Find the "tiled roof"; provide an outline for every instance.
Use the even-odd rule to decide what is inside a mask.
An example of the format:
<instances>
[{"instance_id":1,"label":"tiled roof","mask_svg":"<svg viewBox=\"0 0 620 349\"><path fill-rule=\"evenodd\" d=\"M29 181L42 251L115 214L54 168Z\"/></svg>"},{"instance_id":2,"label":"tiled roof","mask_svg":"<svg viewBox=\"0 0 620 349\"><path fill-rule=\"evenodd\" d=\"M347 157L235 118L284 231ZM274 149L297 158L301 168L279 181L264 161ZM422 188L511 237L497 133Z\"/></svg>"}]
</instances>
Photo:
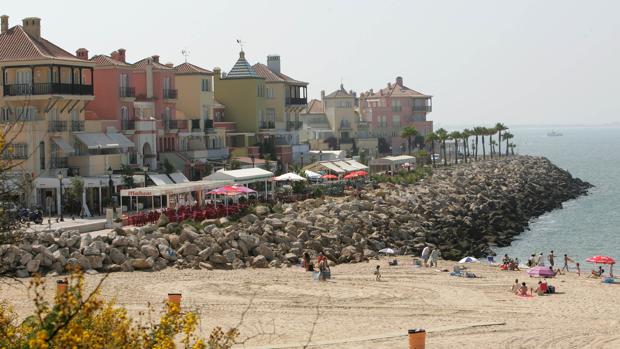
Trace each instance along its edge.
<instances>
[{"instance_id":1,"label":"tiled roof","mask_svg":"<svg viewBox=\"0 0 620 349\"><path fill-rule=\"evenodd\" d=\"M353 95L348 92L344 89L343 84L341 84L339 89L333 92L326 96L326 97L330 98L339 97L353 97Z\"/></svg>"},{"instance_id":2,"label":"tiled roof","mask_svg":"<svg viewBox=\"0 0 620 349\"><path fill-rule=\"evenodd\" d=\"M101 66L112 66L127 67L127 68L131 67L131 65L121 61L117 60L114 59L109 56L103 55L96 55L91 58L90 61L95 63L96 65Z\"/></svg>"},{"instance_id":3,"label":"tiled roof","mask_svg":"<svg viewBox=\"0 0 620 349\"><path fill-rule=\"evenodd\" d=\"M258 63L252 66L253 70L257 73L257 75L263 78L268 82L284 82L296 84L300 84L307 85L307 83L293 79L286 75L281 73L276 73L269 69L267 65L260 63Z\"/></svg>"},{"instance_id":4,"label":"tiled roof","mask_svg":"<svg viewBox=\"0 0 620 349\"><path fill-rule=\"evenodd\" d=\"M176 70L178 74L204 74L213 75L213 72L203 68L197 66L190 63L185 62L185 63L179 65L175 67L175 71Z\"/></svg>"},{"instance_id":5,"label":"tiled roof","mask_svg":"<svg viewBox=\"0 0 620 349\"><path fill-rule=\"evenodd\" d=\"M312 100L308 102L308 105L306 109L308 114L323 114L324 112L324 106L321 100L313 99Z\"/></svg>"},{"instance_id":6,"label":"tiled roof","mask_svg":"<svg viewBox=\"0 0 620 349\"><path fill-rule=\"evenodd\" d=\"M163 64L154 61L152 57L147 57L133 64L134 67L144 69L147 65L147 61L151 60L150 61L155 69L167 70L171 70L175 69L173 67L169 67Z\"/></svg>"},{"instance_id":7,"label":"tiled roof","mask_svg":"<svg viewBox=\"0 0 620 349\"><path fill-rule=\"evenodd\" d=\"M16 25L8 30L6 33L0 34L0 61L17 61L40 60L56 59L74 61L84 61L43 38L36 39L27 34L20 25Z\"/></svg>"},{"instance_id":8,"label":"tiled roof","mask_svg":"<svg viewBox=\"0 0 620 349\"><path fill-rule=\"evenodd\" d=\"M278 76L290 83L307 85L308 83L294 79L282 73L276 73Z\"/></svg>"},{"instance_id":9,"label":"tiled roof","mask_svg":"<svg viewBox=\"0 0 620 349\"><path fill-rule=\"evenodd\" d=\"M259 78L259 76L252 68L245 58L245 54L242 50L239 55L239 58L233 67L226 76L226 79L243 78Z\"/></svg>"},{"instance_id":10,"label":"tiled roof","mask_svg":"<svg viewBox=\"0 0 620 349\"><path fill-rule=\"evenodd\" d=\"M428 98L432 97L411 89L403 85L401 78L401 83L399 84L397 79L397 83L390 83L388 87L379 90L379 91L371 93L369 92L365 94L365 98L372 97L409 97Z\"/></svg>"}]
</instances>

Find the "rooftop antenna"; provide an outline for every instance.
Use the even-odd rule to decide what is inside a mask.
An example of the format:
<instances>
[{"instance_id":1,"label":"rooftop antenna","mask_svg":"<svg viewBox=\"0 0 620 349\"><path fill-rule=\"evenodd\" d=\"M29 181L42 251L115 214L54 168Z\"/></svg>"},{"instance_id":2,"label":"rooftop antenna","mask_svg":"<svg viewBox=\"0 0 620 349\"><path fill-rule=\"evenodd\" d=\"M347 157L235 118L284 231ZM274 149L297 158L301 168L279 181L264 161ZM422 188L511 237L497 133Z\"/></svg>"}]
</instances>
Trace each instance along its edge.
<instances>
[{"instance_id":1,"label":"rooftop antenna","mask_svg":"<svg viewBox=\"0 0 620 349\"><path fill-rule=\"evenodd\" d=\"M241 51L243 51L243 45L246 43L240 39L238 39L236 40L240 47Z\"/></svg>"},{"instance_id":2,"label":"rooftop antenna","mask_svg":"<svg viewBox=\"0 0 620 349\"><path fill-rule=\"evenodd\" d=\"M186 48L184 48L181 52L182 54L185 58L185 63L187 63L189 55L190 55L190 51Z\"/></svg>"}]
</instances>

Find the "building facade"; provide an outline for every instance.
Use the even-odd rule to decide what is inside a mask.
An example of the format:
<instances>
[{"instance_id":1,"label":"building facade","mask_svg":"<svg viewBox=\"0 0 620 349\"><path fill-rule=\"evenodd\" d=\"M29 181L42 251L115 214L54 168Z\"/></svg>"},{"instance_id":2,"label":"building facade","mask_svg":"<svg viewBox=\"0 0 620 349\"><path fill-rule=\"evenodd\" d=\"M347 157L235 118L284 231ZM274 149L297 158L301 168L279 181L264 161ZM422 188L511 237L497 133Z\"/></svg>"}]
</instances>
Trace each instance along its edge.
<instances>
[{"instance_id":1,"label":"building facade","mask_svg":"<svg viewBox=\"0 0 620 349\"><path fill-rule=\"evenodd\" d=\"M427 119L427 115L432 111L432 96L423 94L409 88L404 85L402 77L397 77L395 83L388 83L386 88L377 91L371 90L360 95L360 112L362 116L362 120L368 122L371 134L384 141L384 146L389 148L380 152L385 153L390 152L394 154L399 154L403 152L406 141L400 137L403 127L414 126L420 135L425 135L433 130L433 122Z\"/></svg>"}]
</instances>

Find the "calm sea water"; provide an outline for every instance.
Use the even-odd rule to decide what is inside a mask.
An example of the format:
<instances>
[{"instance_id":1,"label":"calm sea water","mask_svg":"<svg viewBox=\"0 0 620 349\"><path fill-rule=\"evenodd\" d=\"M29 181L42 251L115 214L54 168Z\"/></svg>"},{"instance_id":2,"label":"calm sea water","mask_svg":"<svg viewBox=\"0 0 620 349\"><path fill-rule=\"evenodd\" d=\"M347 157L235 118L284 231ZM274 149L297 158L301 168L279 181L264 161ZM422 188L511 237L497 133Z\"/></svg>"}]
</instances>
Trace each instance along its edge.
<instances>
[{"instance_id":1,"label":"calm sea water","mask_svg":"<svg viewBox=\"0 0 620 349\"><path fill-rule=\"evenodd\" d=\"M553 129L541 128L518 128L509 130L515 135L514 140L519 153L545 156L558 166L568 170L572 175L595 185L591 190L589 195L564 203L563 208L548 213L532 221L530 225L530 230L523 233L509 247L496 249L498 255L508 254L520 258L523 262L532 253L543 252L545 256L553 249L556 255L567 254L577 261L585 262L585 258L598 254L611 256L620 260L620 128L615 127L607 128L556 128L555 131L563 133L562 137L548 137L547 133ZM560 257L557 264L562 262Z\"/></svg>"}]
</instances>

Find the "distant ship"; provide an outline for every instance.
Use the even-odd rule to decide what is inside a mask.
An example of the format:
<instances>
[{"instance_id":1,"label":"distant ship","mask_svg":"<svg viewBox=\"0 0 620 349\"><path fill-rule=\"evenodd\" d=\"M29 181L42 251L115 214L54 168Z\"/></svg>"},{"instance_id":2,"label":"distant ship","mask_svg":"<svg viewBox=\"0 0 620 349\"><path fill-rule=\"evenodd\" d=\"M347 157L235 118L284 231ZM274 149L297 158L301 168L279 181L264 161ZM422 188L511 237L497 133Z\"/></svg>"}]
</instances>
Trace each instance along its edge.
<instances>
[{"instance_id":1,"label":"distant ship","mask_svg":"<svg viewBox=\"0 0 620 349\"><path fill-rule=\"evenodd\" d=\"M563 134L559 132L553 131L547 133L547 136L552 137L564 136L563 135Z\"/></svg>"}]
</instances>

